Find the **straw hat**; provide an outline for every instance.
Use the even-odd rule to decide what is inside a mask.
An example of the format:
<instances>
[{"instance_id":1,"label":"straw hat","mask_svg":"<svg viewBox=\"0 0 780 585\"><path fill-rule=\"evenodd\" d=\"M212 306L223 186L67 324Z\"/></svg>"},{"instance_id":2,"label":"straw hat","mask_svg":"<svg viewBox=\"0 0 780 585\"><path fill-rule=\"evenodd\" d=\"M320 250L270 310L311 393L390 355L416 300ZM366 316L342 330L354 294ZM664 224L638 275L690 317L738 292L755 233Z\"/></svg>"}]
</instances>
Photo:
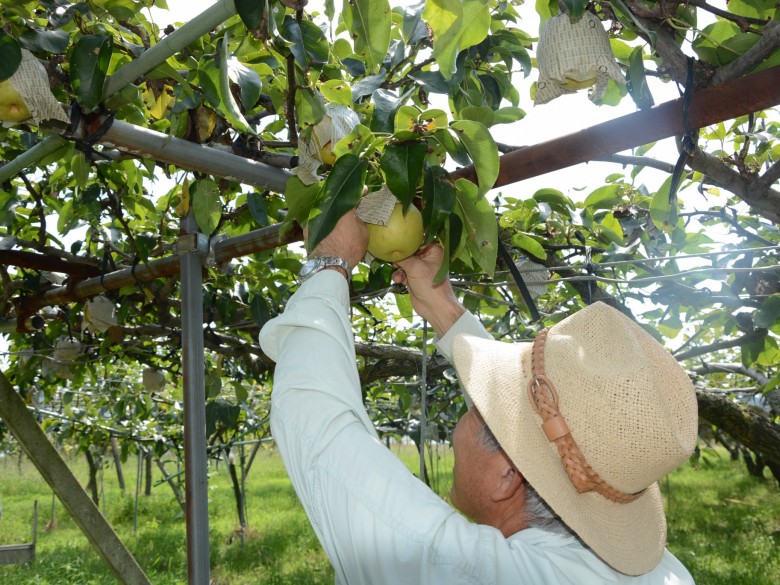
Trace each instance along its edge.
<instances>
[{"instance_id":1,"label":"straw hat","mask_svg":"<svg viewBox=\"0 0 780 585\"><path fill-rule=\"evenodd\" d=\"M683 369L650 335L628 317L603 303L595 303L543 331L534 343L507 343L460 334L453 343L454 363L463 386L501 446L527 480L562 519L603 561L624 574L638 575L652 570L660 561L666 542L666 524L658 480L690 457L696 441L698 416L695 390Z\"/></svg>"}]
</instances>

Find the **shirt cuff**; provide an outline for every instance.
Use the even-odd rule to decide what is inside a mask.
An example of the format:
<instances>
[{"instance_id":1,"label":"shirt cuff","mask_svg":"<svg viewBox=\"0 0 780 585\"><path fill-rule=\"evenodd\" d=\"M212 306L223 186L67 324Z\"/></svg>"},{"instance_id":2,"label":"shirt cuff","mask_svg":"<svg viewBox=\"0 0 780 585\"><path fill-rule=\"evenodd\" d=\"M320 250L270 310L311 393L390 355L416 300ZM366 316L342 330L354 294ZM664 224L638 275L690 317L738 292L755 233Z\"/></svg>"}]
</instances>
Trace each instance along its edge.
<instances>
[{"instance_id":1,"label":"shirt cuff","mask_svg":"<svg viewBox=\"0 0 780 585\"><path fill-rule=\"evenodd\" d=\"M467 310L458 319L448 331L440 338L434 338L434 344L439 352L452 364L452 344L455 337L459 334L463 334L472 335L488 339L493 337L484 327L477 317Z\"/></svg>"}]
</instances>

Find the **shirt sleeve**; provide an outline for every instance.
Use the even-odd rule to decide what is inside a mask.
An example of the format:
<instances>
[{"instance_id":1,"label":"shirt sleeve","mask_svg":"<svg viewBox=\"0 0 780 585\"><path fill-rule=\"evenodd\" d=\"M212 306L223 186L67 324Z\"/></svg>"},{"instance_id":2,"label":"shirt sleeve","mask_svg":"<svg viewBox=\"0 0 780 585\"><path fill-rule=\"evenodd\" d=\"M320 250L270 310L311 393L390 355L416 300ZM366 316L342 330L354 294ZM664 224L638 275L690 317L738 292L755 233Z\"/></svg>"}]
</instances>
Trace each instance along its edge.
<instances>
[{"instance_id":1,"label":"shirt sleeve","mask_svg":"<svg viewBox=\"0 0 780 585\"><path fill-rule=\"evenodd\" d=\"M492 336L485 328L477 317L467 310L458 319L453 325L442 337L434 339L434 343L438 351L452 364L452 346L454 338L460 334L465 334L485 338L491 338Z\"/></svg>"},{"instance_id":2,"label":"shirt sleeve","mask_svg":"<svg viewBox=\"0 0 780 585\"><path fill-rule=\"evenodd\" d=\"M313 526L335 569L337 582L387 584L427 582L421 576L433 569L444 581L431 577L428 583L454 584L462 581L447 567L452 562L462 564L469 558L473 563L476 546L466 537L471 549L448 559L438 558L433 546L438 532L448 525L455 524L468 531L470 524L422 483L380 442L362 403L350 322L348 292L345 278L333 271L323 271L304 283L288 304L284 314L268 322L259 335L263 351L277 362L272 395L271 428L291 480Z\"/></svg>"}]
</instances>

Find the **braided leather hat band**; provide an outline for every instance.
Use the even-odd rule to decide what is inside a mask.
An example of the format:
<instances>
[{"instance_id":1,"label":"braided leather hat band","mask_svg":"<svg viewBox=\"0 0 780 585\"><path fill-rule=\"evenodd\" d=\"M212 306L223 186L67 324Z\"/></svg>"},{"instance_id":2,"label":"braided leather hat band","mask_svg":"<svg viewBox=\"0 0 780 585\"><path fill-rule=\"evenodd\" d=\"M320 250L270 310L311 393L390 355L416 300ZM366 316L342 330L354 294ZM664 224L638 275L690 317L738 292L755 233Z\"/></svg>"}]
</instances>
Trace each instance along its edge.
<instances>
[{"instance_id":1,"label":"braided leather hat band","mask_svg":"<svg viewBox=\"0 0 780 585\"><path fill-rule=\"evenodd\" d=\"M544 347L549 329L544 329L534 341L532 352L532 375L527 387L529 399L534 409L542 419L542 429L548 440L556 445L563 467L575 488L580 493L594 491L613 502L620 503L628 503L637 499L645 490L632 494L625 493L611 486L599 476L597 472L590 466L573 437L565 420L558 407L558 395L556 389L545 373L544 360Z\"/></svg>"}]
</instances>

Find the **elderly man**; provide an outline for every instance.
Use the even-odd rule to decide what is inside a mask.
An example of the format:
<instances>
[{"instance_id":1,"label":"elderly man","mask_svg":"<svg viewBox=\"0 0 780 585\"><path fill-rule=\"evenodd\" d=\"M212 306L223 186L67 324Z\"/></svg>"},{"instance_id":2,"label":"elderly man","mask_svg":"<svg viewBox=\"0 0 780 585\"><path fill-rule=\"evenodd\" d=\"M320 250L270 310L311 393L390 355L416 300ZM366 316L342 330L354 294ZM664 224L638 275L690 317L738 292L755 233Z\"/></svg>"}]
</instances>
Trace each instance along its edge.
<instances>
[{"instance_id":1,"label":"elderly man","mask_svg":"<svg viewBox=\"0 0 780 585\"><path fill-rule=\"evenodd\" d=\"M442 248L433 245L400 263L393 280L407 284L415 311L432 324L438 336L437 347L454 364L471 405L452 435L455 461L451 500L458 512L432 492L383 446L363 406L349 315L348 277L351 269L365 256L367 228L350 212L312 253L301 274L304 281L282 315L268 322L260 334L263 350L277 362L273 387L271 427L293 485L332 564L338 584L436 585L475 584L692 584L687 570L665 549L666 525L657 480L689 457L696 439L697 417L694 391L684 371L648 334L624 315L600 303L578 312L539 334L534 344L496 342L456 298L449 283L431 284L442 259Z\"/></svg>"}]
</instances>

